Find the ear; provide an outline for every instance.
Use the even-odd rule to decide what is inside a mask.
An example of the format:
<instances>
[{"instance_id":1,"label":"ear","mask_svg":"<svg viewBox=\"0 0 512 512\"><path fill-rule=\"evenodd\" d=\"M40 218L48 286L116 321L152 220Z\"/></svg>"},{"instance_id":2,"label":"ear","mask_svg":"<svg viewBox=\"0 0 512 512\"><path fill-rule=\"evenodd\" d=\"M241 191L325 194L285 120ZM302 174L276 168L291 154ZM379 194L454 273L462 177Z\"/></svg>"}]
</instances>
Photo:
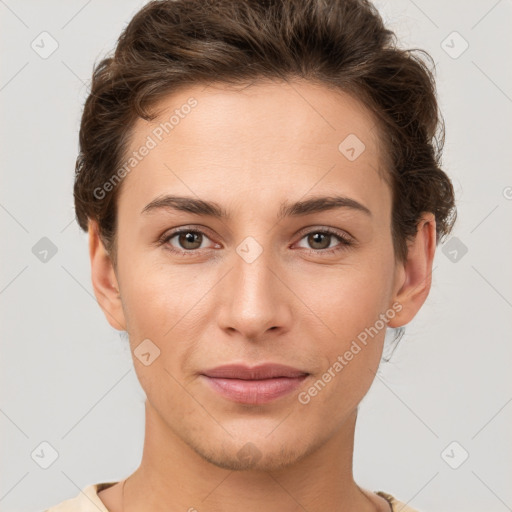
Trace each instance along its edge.
<instances>
[{"instance_id":1,"label":"ear","mask_svg":"<svg viewBox=\"0 0 512 512\"><path fill-rule=\"evenodd\" d=\"M126 324L117 279L110 256L107 252L99 235L99 229L96 221L89 220L88 226L89 240L89 253L91 265L91 274L93 287L96 298L106 317L110 325L116 329L122 331L126 330Z\"/></svg>"},{"instance_id":2,"label":"ear","mask_svg":"<svg viewBox=\"0 0 512 512\"><path fill-rule=\"evenodd\" d=\"M396 274L394 300L402 306L393 319L388 322L388 326L394 328L403 326L411 321L424 303L429 293L431 286L432 265L436 248L436 225L434 213L422 213L414 240L408 243L408 254L405 262L400 264Z\"/></svg>"}]
</instances>

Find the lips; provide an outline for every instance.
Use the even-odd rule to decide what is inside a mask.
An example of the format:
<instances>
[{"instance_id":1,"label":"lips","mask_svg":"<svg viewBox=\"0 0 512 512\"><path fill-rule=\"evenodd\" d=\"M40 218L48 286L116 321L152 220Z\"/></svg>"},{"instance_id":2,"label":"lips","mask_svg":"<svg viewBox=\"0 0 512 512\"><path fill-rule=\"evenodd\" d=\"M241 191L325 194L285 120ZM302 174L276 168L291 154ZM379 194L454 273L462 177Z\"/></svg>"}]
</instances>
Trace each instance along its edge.
<instances>
[{"instance_id":1,"label":"lips","mask_svg":"<svg viewBox=\"0 0 512 512\"><path fill-rule=\"evenodd\" d=\"M309 374L301 370L280 364L265 364L253 367L242 365L226 365L207 370L201 374L211 388L222 396L234 402L254 405L267 403L290 393L300 385Z\"/></svg>"},{"instance_id":2,"label":"lips","mask_svg":"<svg viewBox=\"0 0 512 512\"><path fill-rule=\"evenodd\" d=\"M227 378L247 380L258 380L282 377L289 378L296 378L307 374L308 373L289 366L278 364L264 364L253 367L235 364L220 366L203 372L204 375L215 378Z\"/></svg>"}]
</instances>

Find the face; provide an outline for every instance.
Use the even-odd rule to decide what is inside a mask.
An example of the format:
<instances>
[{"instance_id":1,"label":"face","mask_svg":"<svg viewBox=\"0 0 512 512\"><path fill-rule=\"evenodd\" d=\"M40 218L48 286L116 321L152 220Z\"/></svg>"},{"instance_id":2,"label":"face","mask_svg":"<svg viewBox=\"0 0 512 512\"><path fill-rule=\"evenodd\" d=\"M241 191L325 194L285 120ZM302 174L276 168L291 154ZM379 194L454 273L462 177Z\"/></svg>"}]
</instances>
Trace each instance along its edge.
<instances>
[{"instance_id":1,"label":"face","mask_svg":"<svg viewBox=\"0 0 512 512\"><path fill-rule=\"evenodd\" d=\"M111 324L128 331L136 372L148 399L148 411L198 454L221 467L275 469L300 459L335 435L354 412L371 385L381 357L386 322L411 309L400 303L399 289L405 284L406 268L396 263L391 236L391 189L383 179L382 150L372 115L353 97L305 82L259 84L238 90L221 86L196 86L169 96L158 105L159 116L153 122L136 121L128 157L136 150L139 156L122 183L118 204L117 266L114 278L121 298L102 303ZM249 384L206 377L208 370L230 363L252 367L268 363L285 364L305 376ZM254 451L258 456L244 457L242 448Z\"/></svg>"}]
</instances>

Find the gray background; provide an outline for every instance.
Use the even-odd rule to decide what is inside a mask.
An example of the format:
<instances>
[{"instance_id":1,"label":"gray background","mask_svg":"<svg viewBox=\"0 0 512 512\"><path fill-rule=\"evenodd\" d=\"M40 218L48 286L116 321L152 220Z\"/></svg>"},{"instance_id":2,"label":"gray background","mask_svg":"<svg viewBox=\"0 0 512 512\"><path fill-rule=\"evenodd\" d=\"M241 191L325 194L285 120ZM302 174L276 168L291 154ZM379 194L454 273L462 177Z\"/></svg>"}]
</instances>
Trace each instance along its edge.
<instances>
[{"instance_id":1,"label":"gray background","mask_svg":"<svg viewBox=\"0 0 512 512\"><path fill-rule=\"evenodd\" d=\"M36 511L77 495L85 485L124 478L136 469L140 460L144 431L144 394L135 376L126 339L108 325L92 293L86 237L74 220L72 192L79 121L93 63L112 48L122 28L145 2L131 0L46 2L0 0L1 67L0 71L1 143L0 217L2 240L0 273L1 349L0 425L3 435L1 439L0 510ZM512 5L510 0L439 1L398 0L376 3L390 27L397 32L404 46L427 49L436 61L440 104L445 117L447 136L443 163L455 186L460 216L451 240L439 247L434 263L433 288L425 306L410 325L390 363L383 363L372 388L360 407L354 462L356 482L369 489L387 491L422 511L512 511L512 436L512 385L509 370L511 358L512 256L510 224L512 209L512 73L510 69ZM46 236L58 251L42 262L37 243ZM53 446L59 457L45 470L39 465L50 464L50 449L44 449L46 461L31 454L40 452L42 441ZM39 52L51 50L52 41L42 33L47 30L59 47L45 59L30 46L35 39ZM470 46L459 55L466 41Z\"/></svg>"}]
</instances>

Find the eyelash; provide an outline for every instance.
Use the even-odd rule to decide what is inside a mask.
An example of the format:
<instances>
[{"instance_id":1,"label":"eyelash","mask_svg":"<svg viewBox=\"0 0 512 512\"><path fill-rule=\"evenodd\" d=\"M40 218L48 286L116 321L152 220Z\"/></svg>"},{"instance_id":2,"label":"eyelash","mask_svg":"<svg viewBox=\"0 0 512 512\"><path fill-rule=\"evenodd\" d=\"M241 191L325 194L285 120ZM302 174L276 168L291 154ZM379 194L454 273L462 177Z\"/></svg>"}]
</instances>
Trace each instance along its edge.
<instances>
[{"instance_id":1,"label":"eyelash","mask_svg":"<svg viewBox=\"0 0 512 512\"><path fill-rule=\"evenodd\" d=\"M333 248L327 249L304 249L307 251L315 254L330 255L349 248L354 245L354 241L346 235L331 228L324 228L322 229L312 230L303 234L299 240L299 241L311 234L324 234L333 236L339 240L340 244ZM209 238L206 233L198 229L179 228L171 233L164 234L158 242L158 245L167 244L166 248L173 253L185 256L195 256L200 249L186 250L178 250L167 243L176 236L183 233L192 233L201 234Z\"/></svg>"}]
</instances>

